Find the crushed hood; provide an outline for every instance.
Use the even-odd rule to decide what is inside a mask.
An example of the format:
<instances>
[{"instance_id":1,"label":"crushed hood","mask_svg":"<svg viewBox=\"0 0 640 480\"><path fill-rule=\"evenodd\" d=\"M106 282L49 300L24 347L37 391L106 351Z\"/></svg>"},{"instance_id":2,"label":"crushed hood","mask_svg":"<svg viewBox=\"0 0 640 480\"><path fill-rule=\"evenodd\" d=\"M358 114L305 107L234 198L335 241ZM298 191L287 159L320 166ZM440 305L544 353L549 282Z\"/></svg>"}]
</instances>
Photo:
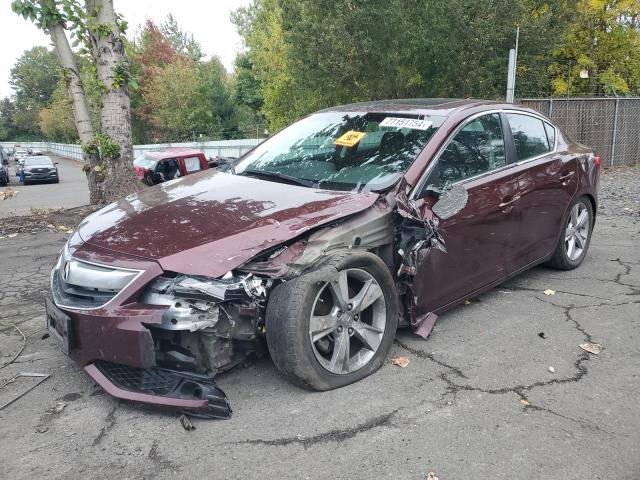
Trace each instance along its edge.
<instances>
[{"instance_id":1,"label":"crushed hood","mask_svg":"<svg viewBox=\"0 0 640 480\"><path fill-rule=\"evenodd\" d=\"M373 205L379 195L372 193L355 193L320 190L261 180L209 170L150 188L141 193L129 196L100 210L86 218L80 225L78 233L83 241L90 245L111 251L157 261L164 270L196 275L217 277L240 265L264 250L296 237L311 229L359 212Z\"/></svg>"}]
</instances>

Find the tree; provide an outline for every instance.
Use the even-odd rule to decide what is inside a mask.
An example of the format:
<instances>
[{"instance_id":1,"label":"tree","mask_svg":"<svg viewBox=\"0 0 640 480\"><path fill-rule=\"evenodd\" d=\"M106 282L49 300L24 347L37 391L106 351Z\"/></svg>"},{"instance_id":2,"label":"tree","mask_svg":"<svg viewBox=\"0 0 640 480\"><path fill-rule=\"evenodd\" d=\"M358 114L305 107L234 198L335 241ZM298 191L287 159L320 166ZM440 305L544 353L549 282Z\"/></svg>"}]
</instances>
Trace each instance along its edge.
<instances>
[{"instance_id":1,"label":"tree","mask_svg":"<svg viewBox=\"0 0 640 480\"><path fill-rule=\"evenodd\" d=\"M473 97L493 99L504 98L509 48L514 47L516 27L521 27L517 88L528 94L548 93L550 89L548 70L552 52L568 22L571 5L565 0L392 0L383 2L376 0L255 0L248 6L239 9L231 16L248 50L236 75L236 84L256 86L262 102L261 107L272 129L280 127L314 110L336 104L384 98L423 97Z\"/></svg>"},{"instance_id":2,"label":"tree","mask_svg":"<svg viewBox=\"0 0 640 480\"><path fill-rule=\"evenodd\" d=\"M15 109L13 115L13 124L21 134L37 138L40 134L38 117L39 111L49 103L58 81L61 76L61 71L55 53L42 46L36 46L26 51L20 56L11 70L9 82L15 92Z\"/></svg>"},{"instance_id":3,"label":"tree","mask_svg":"<svg viewBox=\"0 0 640 480\"><path fill-rule=\"evenodd\" d=\"M50 104L39 112L39 123L40 129L45 136L52 141L68 143L75 143L77 140L77 130L75 124L71 99L69 97L64 81L60 81L52 96L52 100Z\"/></svg>"},{"instance_id":4,"label":"tree","mask_svg":"<svg viewBox=\"0 0 640 480\"><path fill-rule=\"evenodd\" d=\"M127 24L114 12L112 0L86 0L82 7L77 0L14 0L11 7L15 12L33 21L37 26L50 35L72 100L75 122L87 162L85 169L88 178L91 204L97 204L113 201L139 188L132 169L132 141L130 117L130 102L128 92L130 73L122 36ZM65 33L67 27L78 43L82 43L96 68L96 75L100 90L100 132L94 132L84 87L76 59Z\"/></svg>"},{"instance_id":5,"label":"tree","mask_svg":"<svg viewBox=\"0 0 640 480\"><path fill-rule=\"evenodd\" d=\"M640 32L638 28L638 20L640 13L640 3L633 0L576 0L574 9L575 17L564 35L563 42L554 52L555 61L551 67L554 93L560 95L619 95L640 93ZM586 77L580 72L587 72Z\"/></svg>"},{"instance_id":6,"label":"tree","mask_svg":"<svg viewBox=\"0 0 640 480\"><path fill-rule=\"evenodd\" d=\"M176 52L189 58L195 62L199 62L204 56L200 44L194 39L193 35L182 31L174 17L169 13L166 20L160 27L160 31L164 36L172 45L175 48Z\"/></svg>"}]
</instances>

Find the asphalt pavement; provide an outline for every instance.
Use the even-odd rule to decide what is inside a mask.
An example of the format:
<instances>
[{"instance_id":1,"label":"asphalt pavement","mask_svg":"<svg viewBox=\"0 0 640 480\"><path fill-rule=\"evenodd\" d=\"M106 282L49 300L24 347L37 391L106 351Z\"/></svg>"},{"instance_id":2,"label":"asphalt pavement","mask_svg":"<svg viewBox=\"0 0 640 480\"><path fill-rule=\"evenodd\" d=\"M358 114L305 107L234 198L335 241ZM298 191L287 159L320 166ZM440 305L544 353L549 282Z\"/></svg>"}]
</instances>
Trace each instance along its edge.
<instances>
[{"instance_id":1,"label":"asphalt pavement","mask_svg":"<svg viewBox=\"0 0 640 480\"><path fill-rule=\"evenodd\" d=\"M0 191L10 188L18 192L15 196L0 203L0 218L18 215L28 215L32 209L51 209L68 208L86 205L89 201L87 180L82 168L83 162L67 159L53 155L49 155L54 162L58 162L58 166L60 183L56 184L46 183L41 183L24 186L20 183L16 173L17 163L10 159L10 187L0 187Z\"/></svg>"},{"instance_id":2,"label":"asphalt pavement","mask_svg":"<svg viewBox=\"0 0 640 480\"><path fill-rule=\"evenodd\" d=\"M640 212L615 206L613 196L610 205L600 213L588 255L580 269L564 273L540 266L492 290L479 299L442 315L427 342L401 331L391 353L409 358L406 369L387 363L379 372L354 385L324 393L306 392L285 381L268 358L218 376L218 383L226 391L234 411L230 421L193 420L196 430L184 431L175 412L115 400L101 390L48 339L41 339L44 322L43 301L47 292L49 270L66 238L62 232L21 233L0 239L0 366L20 349L21 337L10 324L16 324L27 337L26 348L15 362L0 370L0 384L20 372L46 373L52 376L0 412L0 479L60 478L371 479L423 479L432 471L441 480L464 479L640 479ZM0 389L0 406L34 383L27 377ZM604 347L598 355L585 352L578 345L594 341ZM604 186L610 193L616 176L607 176ZM637 181L631 194L638 198L640 187Z\"/></svg>"}]
</instances>

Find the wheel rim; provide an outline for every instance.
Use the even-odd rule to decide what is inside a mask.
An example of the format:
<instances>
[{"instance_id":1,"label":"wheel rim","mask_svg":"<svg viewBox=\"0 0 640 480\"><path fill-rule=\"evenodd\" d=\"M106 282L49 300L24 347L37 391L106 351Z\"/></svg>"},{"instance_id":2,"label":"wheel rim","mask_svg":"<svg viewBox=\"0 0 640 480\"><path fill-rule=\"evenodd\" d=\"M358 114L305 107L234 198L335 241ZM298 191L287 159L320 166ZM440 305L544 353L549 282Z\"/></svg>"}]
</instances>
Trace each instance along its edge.
<instances>
[{"instance_id":1,"label":"wheel rim","mask_svg":"<svg viewBox=\"0 0 640 480\"><path fill-rule=\"evenodd\" d=\"M322 285L312 307L309 328L309 335L315 356L322 367L333 374L347 374L358 370L370 362L380 347L386 326L386 306L383 292L375 278L363 269L347 269L339 272L336 278Z\"/></svg>"},{"instance_id":2,"label":"wheel rim","mask_svg":"<svg viewBox=\"0 0 640 480\"><path fill-rule=\"evenodd\" d=\"M565 231L565 250L568 258L573 261L579 260L586 248L589 234L590 221L588 207L582 202L578 202L571 210Z\"/></svg>"}]
</instances>

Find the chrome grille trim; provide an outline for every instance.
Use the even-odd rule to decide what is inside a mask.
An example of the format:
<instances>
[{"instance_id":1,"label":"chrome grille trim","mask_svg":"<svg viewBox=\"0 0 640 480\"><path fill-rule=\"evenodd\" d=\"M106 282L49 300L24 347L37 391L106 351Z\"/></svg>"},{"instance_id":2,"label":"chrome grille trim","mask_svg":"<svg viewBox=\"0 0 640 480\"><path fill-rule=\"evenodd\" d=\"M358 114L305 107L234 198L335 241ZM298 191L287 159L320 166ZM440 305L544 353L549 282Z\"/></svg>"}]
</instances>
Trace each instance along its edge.
<instances>
[{"instance_id":1,"label":"chrome grille trim","mask_svg":"<svg viewBox=\"0 0 640 480\"><path fill-rule=\"evenodd\" d=\"M116 299L121 292L125 290L143 274L143 270L109 266L73 258L66 245L51 273L51 290L54 302L59 307L74 310L94 310L103 308Z\"/></svg>"}]
</instances>

